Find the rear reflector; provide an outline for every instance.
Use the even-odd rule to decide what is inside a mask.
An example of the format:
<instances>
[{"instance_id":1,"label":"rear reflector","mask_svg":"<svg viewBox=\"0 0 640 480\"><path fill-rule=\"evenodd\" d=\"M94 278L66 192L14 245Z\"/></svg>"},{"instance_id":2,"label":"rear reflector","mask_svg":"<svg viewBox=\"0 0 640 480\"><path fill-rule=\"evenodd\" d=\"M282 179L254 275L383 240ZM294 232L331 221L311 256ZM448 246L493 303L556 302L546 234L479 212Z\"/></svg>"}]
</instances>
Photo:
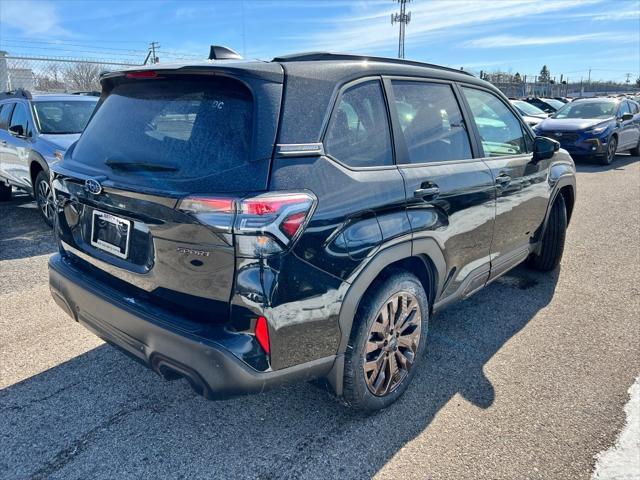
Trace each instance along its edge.
<instances>
[{"instance_id":1,"label":"rear reflector","mask_svg":"<svg viewBox=\"0 0 640 480\"><path fill-rule=\"evenodd\" d=\"M260 316L257 320L255 328L255 335L257 340L263 349L267 354L270 354L270 346L269 333L267 321L264 316Z\"/></svg>"}]
</instances>

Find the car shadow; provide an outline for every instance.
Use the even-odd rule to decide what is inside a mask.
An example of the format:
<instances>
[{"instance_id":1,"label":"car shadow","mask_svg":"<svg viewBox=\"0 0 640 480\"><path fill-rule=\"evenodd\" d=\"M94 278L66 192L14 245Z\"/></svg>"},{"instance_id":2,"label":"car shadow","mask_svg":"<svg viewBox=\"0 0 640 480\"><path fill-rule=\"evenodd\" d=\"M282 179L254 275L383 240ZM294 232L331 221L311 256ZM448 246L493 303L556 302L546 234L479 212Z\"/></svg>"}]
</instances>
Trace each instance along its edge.
<instances>
[{"instance_id":1,"label":"car shadow","mask_svg":"<svg viewBox=\"0 0 640 480\"><path fill-rule=\"evenodd\" d=\"M559 273L542 274L519 267L471 298L446 309L431 319L426 354L409 389L394 405L373 415L363 415L345 408L320 388L307 384L290 385L266 393L213 403L194 394L184 381L166 382L106 344L0 391L0 437L4 443L0 453L0 477L65 478L240 478L367 478L379 471L400 449L426 429L443 406L463 399L482 409L492 408L497 392L484 370L490 359L552 299Z\"/></svg>"},{"instance_id":2,"label":"car shadow","mask_svg":"<svg viewBox=\"0 0 640 480\"><path fill-rule=\"evenodd\" d=\"M613 161L610 165L602 165L594 162L576 161L576 170L580 173L599 173L612 170L622 170L623 168L640 160L640 156L633 156L626 153L624 154L616 154L616 155Z\"/></svg>"},{"instance_id":3,"label":"car shadow","mask_svg":"<svg viewBox=\"0 0 640 480\"><path fill-rule=\"evenodd\" d=\"M0 261L16 259L48 254L57 250L51 228L47 226L41 217L35 202L30 196L24 193L18 193L14 192L13 198L9 201L0 203L0 249Z\"/></svg>"}]
</instances>

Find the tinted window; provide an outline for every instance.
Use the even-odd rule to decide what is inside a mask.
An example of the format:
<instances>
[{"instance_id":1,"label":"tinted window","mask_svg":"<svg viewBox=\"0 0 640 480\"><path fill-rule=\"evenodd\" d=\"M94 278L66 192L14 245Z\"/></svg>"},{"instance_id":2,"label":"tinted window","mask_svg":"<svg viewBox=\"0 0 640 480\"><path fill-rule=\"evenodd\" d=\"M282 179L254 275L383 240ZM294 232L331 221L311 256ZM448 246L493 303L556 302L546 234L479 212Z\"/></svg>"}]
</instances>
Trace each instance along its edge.
<instances>
[{"instance_id":1,"label":"tinted window","mask_svg":"<svg viewBox=\"0 0 640 480\"><path fill-rule=\"evenodd\" d=\"M453 93L451 86L444 84L404 81L393 81L392 83L400 125L403 132L409 153L410 163L419 163L466 159L472 158L469 138L465 128L460 109Z\"/></svg>"},{"instance_id":2,"label":"tinted window","mask_svg":"<svg viewBox=\"0 0 640 480\"><path fill-rule=\"evenodd\" d=\"M479 131L485 156L498 156L522 154L526 152L524 134L519 120L498 97L491 93L477 89L463 88L464 93L472 111L475 123Z\"/></svg>"},{"instance_id":3,"label":"tinted window","mask_svg":"<svg viewBox=\"0 0 640 480\"><path fill-rule=\"evenodd\" d=\"M210 78L181 77L179 83L171 79L137 80L115 86L95 114L73 151L73 159L103 169L106 161L121 166L112 170L114 174L143 176L151 183L162 185L162 179L175 180L196 179L235 170L234 175L247 174L243 167L250 159L253 113L251 93L239 81L223 78ZM134 164L135 168L121 167L127 163Z\"/></svg>"},{"instance_id":4,"label":"tinted window","mask_svg":"<svg viewBox=\"0 0 640 480\"><path fill-rule=\"evenodd\" d=\"M342 94L338 106L333 113L325 140L325 148L328 153L347 165L353 167L366 167L391 165L393 160L386 108L380 82L376 81L368 81L349 88Z\"/></svg>"},{"instance_id":5,"label":"tinted window","mask_svg":"<svg viewBox=\"0 0 640 480\"><path fill-rule=\"evenodd\" d=\"M47 134L66 134L81 133L89 120L97 102L97 97L94 101L43 101L35 102L34 106L39 122L41 132Z\"/></svg>"},{"instance_id":6,"label":"tinted window","mask_svg":"<svg viewBox=\"0 0 640 480\"><path fill-rule=\"evenodd\" d=\"M22 126L23 132L25 135L30 131L29 124L29 119L27 110L26 106L22 103L17 103L14 109L9 126L9 128L16 126Z\"/></svg>"},{"instance_id":7,"label":"tinted window","mask_svg":"<svg viewBox=\"0 0 640 480\"><path fill-rule=\"evenodd\" d=\"M13 107L14 103L7 103L3 104L2 109L0 112L0 129L2 129L6 130L8 127L8 123Z\"/></svg>"}]
</instances>

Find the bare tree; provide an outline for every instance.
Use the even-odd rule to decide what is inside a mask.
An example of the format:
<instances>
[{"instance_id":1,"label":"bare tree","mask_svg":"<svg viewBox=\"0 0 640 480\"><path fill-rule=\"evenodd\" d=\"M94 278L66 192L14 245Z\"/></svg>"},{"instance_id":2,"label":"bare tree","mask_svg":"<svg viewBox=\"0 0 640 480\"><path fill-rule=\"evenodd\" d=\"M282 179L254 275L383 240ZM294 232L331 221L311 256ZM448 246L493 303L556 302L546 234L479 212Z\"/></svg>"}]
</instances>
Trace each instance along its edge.
<instances>
[{"instance_id":1,"label":"bare tree","mask_svg":"<svg viewBox=\"0 0 640 480\"><path fill-rule=\"evenodd\" d=\"M64 72L64 79L69 89L85 91L100 90L99 78L101 69L99 65L91 63L78 63L73 66L68 68Z\"/></svg>"}]
</instances>

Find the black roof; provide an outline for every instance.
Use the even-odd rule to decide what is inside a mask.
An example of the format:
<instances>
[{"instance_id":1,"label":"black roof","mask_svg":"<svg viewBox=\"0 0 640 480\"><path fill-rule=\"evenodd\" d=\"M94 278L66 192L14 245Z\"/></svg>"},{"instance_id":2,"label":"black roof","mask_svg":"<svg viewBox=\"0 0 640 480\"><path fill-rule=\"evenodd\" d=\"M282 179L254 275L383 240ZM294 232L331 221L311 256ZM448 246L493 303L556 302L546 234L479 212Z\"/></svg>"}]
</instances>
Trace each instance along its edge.
<instances>
[{"instance_id":1,"label":"black roof","mask_svg":"<svg viewBox=\"0 0 640 480\"><path fill-rule=\"evenodd\" d=\"M438 65L399 58L371 56L326 52L304 52L276 57L271 61L276 62L313 61L370 61L400 65L408 65L449 71L474 76L466 71Z\"/></svg>"}]
</instances>

